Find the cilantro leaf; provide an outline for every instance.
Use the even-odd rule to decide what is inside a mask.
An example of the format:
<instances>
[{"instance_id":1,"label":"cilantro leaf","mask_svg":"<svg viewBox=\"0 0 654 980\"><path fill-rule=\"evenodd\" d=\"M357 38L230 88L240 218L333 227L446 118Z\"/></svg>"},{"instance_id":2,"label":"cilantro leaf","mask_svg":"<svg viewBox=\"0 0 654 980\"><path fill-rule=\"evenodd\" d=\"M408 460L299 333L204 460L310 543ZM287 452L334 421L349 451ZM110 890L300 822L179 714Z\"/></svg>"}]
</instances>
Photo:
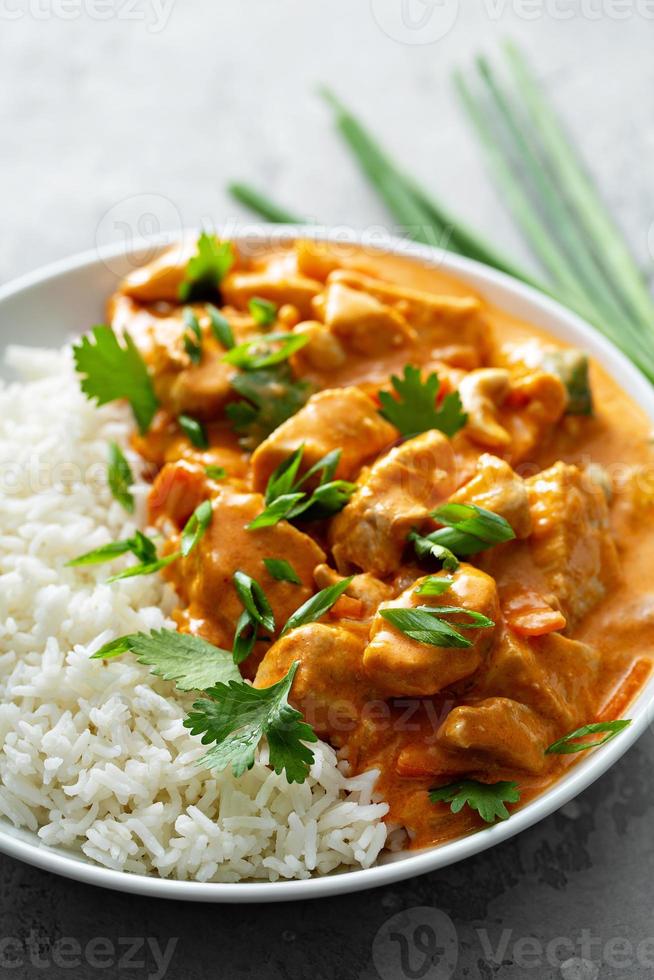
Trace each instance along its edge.
<instances>
[{"instance_id":1,"label":"cilantro leaf","mask_svg":"<svg viewBox=\"0 0 654 980\"><path fill-rule=\"evenodd\" d=\"M281 637L291 630L298 627L318 620L329 611L349 586L354 576L350 576L339 582L325 588L309 599L296 610L287 621L280 634Z\"/></svg>"},{"instance_id":2,"label":"cilantro leaf","mask_svg":"<svg viewBox=\"0 0 654 980\"><path fill-rule=\"evenodd\" d=\"M571 754L597 747L604 744L612 739L631 724L631 719L592 723L585 725L555 741L545 750L545 754ZM605 733L603 738L590 742L582 742L576 741L589 735Z\"/></svg>"},{"instance_id":3,"label":"cilantro leaf","mask_svg":"<svg viewBox=\"0 0 654 980\"><path fill-rule=\"evenodd\" d=\"M440 407L436 405L440 386L437 374L431 373L425 382L422 382L420 369L411 365L405 365L403 377L392 376L392 384L398 398L388 392L380 391L378 396L381 404L380 414L390 422L405 436L412 436L431 429L437 429L450 437L463 428L467 420L458 392L452 392L444 398Z\"/></svg>"},{"instance_id":4,"label":"cilantro leaf","mask_svg":"<svg viewBox=\"0 0 654 980\"><path fill-rule=\"evenodd\" d=\"M293 415L306 403L312 390L309 383L295 379L287 362L269 368L239 373L231 380L232 387L244 400L227 405L226 412L236 431L242 435L241 443L245 448L253 449L281 424Z\"/></svg>"},{"instance_id":5,"label":"cilantro leaf","mask_svg":"<svg viewBox=\"0 0 654 980\"><path fill-rule=\"evenodd\" d=\"M203 699L195 702L192 712L184 723L193 735L201 735L203 745L215 744L200 761L210 769L222 771L230 766L237 777L253 767L257 745L265 737L268 742L271 766L277 774L285 771L287 782L304 783L315 755L304 743L318 741L313 728L302 720L302 715L288 704L288 696L299 662L295 661L283 679L269 688L258 689L241 682L231 681L227 684L218 684L207 691L210 700Z\"/></svg>"},{"instance_id":6,"label":"cilantro leaf","mask_svg":"<svg viewBox=\"0 0 654 980\"><path fill-rule=\"evenodd\" d=\"M302 584L299 576L290 563L286 559L264 558L263 563L271 577L278 581L285 582L298 585Z\"/></svg>"},{"instance_id":7,"label":"cilantro leaf","mask_svg":"<svg viewBox=\"0 0 654 980\"><path fill-rule=\"evenodd\" d=\"M466 805L477 812L484 821L489 824L494 823L497 819L504 820L511 816L504 803L508 802L515 803L521 798L515 781L504 781L491 784L482 783L475 780L465 779L429 791L429 798L432 803L443 802L451 803L451 812L458 813Z\"/></svg>"},{"instance_id":8,"label":"cilantro leaf","mask_svg":"<svg viewBox=\"0 0 654 980\"><path fill-rule=\"evenodd\" d=\"M266 327L273 324L277 316L277 307L275 303L260 297L254 297L248 301L248 309L256 324L262 327Z\"/></svg>"},{"instance_id":9,"label":"cilantro leaf","mask_svg":"<svg viewBox=\"0 0 654 980\"><path fill-rule=\"evenodd\" d=\"M183 279L178 292L180 301L184 303L194 299L201 299L216 293L223 279L233 266L235 259L234 251L231 242L219 240L215 235L202 232L198 239L196 254L188 261Z\"/></svg>"},{"instance_id":10,"label":"cilantro leaf","mask_svg":"<svg viewBox=\"0 0 654 980\"><path fill-rule=\"evenodd\" d=\"M79 344L72 346L76 371L82 376L81 389L86 396L101 405L123 398L129 402L141 434L146 433L159 406L148 369L127 330L122 333L123 346L110 326L99 325L92 328L91 335L82 337Z\"/></svg>"},{"instance_id":11,"label":"cilantro leaf","mask_svg":"<svg viewBox=\"0 0 654 980\"><path fill-rule=\"evenodd\" d=\"M217 684L240 679L240 674L232 661L231 653L216 647L199 637L164 629L149 634L141 633L124 636L105 644L91 659L112 659L130 650L140 663L152 667L152 673L166 680L175 681L178 688L182 691L198 690L203 691Z\"/></svg>"},{"instance_id":12,"label":"cilantro leaf","mask_svg":"<svg viewBox=\"0 0 654 980\"><path fill-rule=\"evenodd\" d=\"M207 449L209 445L209 441L205 427L202 422L186 414L180 414L177 421L183 432L195 447L201 449Z\"/></svg>"},{"instance_id":13,"label":"cilantro leaf","mask_svg":"<svg viewBox=\"0 0 654 980\"><path fill-rule=\"evenodd\" d=\"M113 498L130 514L134 513L135 507L135 500L130 488L134 485L134 477L128 462L121 449L116 442L111 442L109 446L109 457L107 473L107 480Z\"/></svg>"},{"instance_id":14,"label":"cilantro leaf","mask_svg":"<svg viewBox=\"0 0 654 980\"><path fill-rule=\"evenodd\" d=\"M210 500L205 500L197 507L187 522L182 532L181 547L181 552L184 557L188 556L202 538L208 527L212 518L212 504Z\"/></svg>"},{"instance_id":15,"label":"cilantro leaf","mask_svg":"<svg viewBox=\"0 0 654 980\"><path fill-rule=\"evenodd\" d=\"M226 349L231 349L235 343L233 333L229 322L225 316L217 310L215 306L208 304L206 308L210 318L211 329L214 336L218 343Z\"/></svg>"}]
</instances>

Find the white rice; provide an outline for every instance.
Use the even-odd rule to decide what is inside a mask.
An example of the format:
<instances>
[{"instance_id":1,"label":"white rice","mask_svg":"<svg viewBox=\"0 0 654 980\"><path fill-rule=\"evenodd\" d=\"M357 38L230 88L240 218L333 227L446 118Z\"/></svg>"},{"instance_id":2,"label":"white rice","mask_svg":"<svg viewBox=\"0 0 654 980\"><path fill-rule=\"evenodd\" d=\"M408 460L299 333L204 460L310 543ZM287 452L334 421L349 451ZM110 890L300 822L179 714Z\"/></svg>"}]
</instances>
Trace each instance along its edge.
<instances>
[{"instance_id":1,"label":"white rice","mask_svg":"<svg viewBox=\"0 0 654 980\"><path fill-rule=\"evenodd\" d=\"M90 859L112 869L200 881L279 880L327 873L343 866L370 867L386 844L385 805L373 801L374 771L349 779L330 746L319 742L310 776L303 785L291 785L267 768L264 746L253 769L238 780L229 772L214 775L195 764L205 749L182 725L189 699L176 696L174 686L155 678L128 654L105 665L89 658L106 641L123 634L167 626L175 597L158 576L140 577L106 586L105 579L118 565L66 570L63 563L110 540L125 538L143 523L148 484L137 484L137 518L131 519L111 497L106 484L107 443L113 439L125 447L132 424L128 409L113 405L98 410L81 395L69 353L10 348L6 359L23 380L0 388L0 814L17 826L33 831L47 844L81 851ZM135 474L139 472L139 459L128 453Z\"/></svg>"}]
</instances>

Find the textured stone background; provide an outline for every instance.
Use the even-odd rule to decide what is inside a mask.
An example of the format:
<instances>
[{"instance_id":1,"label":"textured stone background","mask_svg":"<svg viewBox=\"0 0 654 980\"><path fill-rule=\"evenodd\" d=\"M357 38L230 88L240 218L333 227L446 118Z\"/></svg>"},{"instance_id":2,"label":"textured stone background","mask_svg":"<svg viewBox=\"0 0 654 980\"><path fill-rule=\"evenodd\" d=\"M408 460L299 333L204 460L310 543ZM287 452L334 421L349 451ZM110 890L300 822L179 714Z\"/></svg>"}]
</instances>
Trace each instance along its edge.
<instances>
[{"instance_id":1,"label":"textured stone background","mask_svg":"<svg viewBox=\"0 0 654 980\"><path fill-rule=\"evenodd\" d=\"M309 217L363 227L388 221L333 133L314 87L329 82L382 133L390 147L455 209L524 261L529 261L480 162L477 147L451 97L451 67L467 67L479 49L492 53L507 34L521 41L577 139L641 262L649 262L654 217L652 92L654 88L654 5L646 0L482 0L439 0L423 27L403 27L398 0L171 0L160 14L151 0L4 0L0 0L0 70L1 192L0 278L4 281L50 260L103 243L183 224L242 219L223 191L227 178L249 178ZM55 964L51 945L66 936L83 943L105 936L122 955L126 937L153 937L162 945L178 940L167 976L176 980L256 978L262 980L378 979L372 948L377 950L382 980L468 978L593 980L597 977L631 980L654 975L653 935L652 736L649 732L621 763L565 810L489 853L447 870L383 890L311 904L232 908L159 903L107 893L64 881L0 857L0 939L13 936L25 946L22 965L0 969L15 978L116 976L128 980L158 975L151 951L131 966L96 948L96 960L76 969ZM448 946L440 969L425 973L417 948L405 964L386 958L378 931L398 911L437 908L453 920L458 938L458 966ZM413 911L399 929L411 944L427 936L418 929L427 913ZM421 0L406 0L408 18L430 13ZM569 945L544 948L561 936Z\"/></svg>"}]
</instances>

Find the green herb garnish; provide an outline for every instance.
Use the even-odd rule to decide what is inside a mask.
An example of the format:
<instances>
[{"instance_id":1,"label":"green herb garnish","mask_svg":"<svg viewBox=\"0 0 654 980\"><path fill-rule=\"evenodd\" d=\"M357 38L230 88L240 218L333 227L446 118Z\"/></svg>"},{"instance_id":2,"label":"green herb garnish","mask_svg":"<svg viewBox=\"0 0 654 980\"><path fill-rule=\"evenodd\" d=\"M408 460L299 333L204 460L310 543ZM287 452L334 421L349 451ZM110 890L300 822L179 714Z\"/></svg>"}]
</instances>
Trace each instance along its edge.
<instances>
[{"instance_id":1,"label":"green herb garnish","mask_svg":"<svg viewBox=\"0 0 654 980\"><path fill-rule=\"evenodd\" d=\"M431 575L426 577L420 586L416 587L415 594L422 595L438 596L449 590L455 580L449 576L439 576Z\"/></svg>"},{"instance_id":2,"label":"green herb garnish","mask_svg":"<svg viewBox=\"0 0 654 980\"><path fill-rule=\"evenodd\" d=\"M104 645L91 659L112 659L130 650L140 663L152 667L152 673L166 680L174 681L181 691L197 690L202 691L220 682L240 681L240 674L233 662L231 653L216 647L199 637L163 629L149 634L139 633L125 636Z\"/></svg>"},{"instance_id":3,"label":"green herb garnish","mask_svg":"<svg viewBox=\"0 0 654 980\"><path fill-rule=\"evenodd\" d=\"M185 327L185 332L183 338L184 347L187 354L193 364L200 364L202 357L202 334L200 324L198 319L194 312L189 308L185 308L183 312L183 316Z\"/></svg>"},{"instance_id":4,"label":"green herb garnish","mask_svg":"<svg viewBox=\"0 0 654 980\"><path fill-rule=\"evenodd\" d=\"M233 266L235 259L233 247L229 241L220 241L215 235L202 232L198 238L196 254L187 263L185 274L178 293L180 301L184 303L194 300L209 298L217 293L223 279Z\"/></svg>"},{"instance_id":5,"label":"green herb garnish","mask_svg":"<svg viewBox=\"0 0 654 980\"><path fill-rule=\"evenodd\" d=\"M555 741L545 750L545 754L570 754L588 750L603 745L612 739L631 724L631 719L592 723L585 725ZM590 742L578 742L577 740L589 735L605 733L603 738Z\"/></svg>"},{"instance_id":6,"label":"green herb garnish","mask_svg":"<svg viewBox=\"0 0 654 980\"><path fill-rule=\"evenodd\" d=\"M288 620L281 632L280 637L293 629L318 620L330 610L352 582L353 575L337 583L322 590L308 600L295 611Z\"/></svg>"},{"instance_id":7,"label":"green herb garnish","mask_svg":"<svg viewBox=\"0 0 654 980\"><path fill-rule=\"evenodd\" d=\"M302 720L302 715L288 704L288 696L299 662L295 661L283 679L271 687L258 689L241 682L232 681L228 684L219 684L206 691L210 700L203 699L194 703L192 713L184 723L193 735L202 735L202 744L216 743L200 761L211 770L222 771L230 766L237 777L254 766L256 748L264 736L268 742L270 765L278 773L284 771L288 782L304 783L315 755L304 743L318 741L313 728Z\"/></svg>"},{"instance_id":8,"label":"green herb garnish","mask_svg":"<svg viewBox=\"0 0 654 980\"><path fill-rule=\"evenodd\" d=\"M215 338L224 348L228 350L234 347L235 341L231 327L226 317L221 313L212 304L207 304L206 308L210 319L211 330Z\"/></svg>"},{"instance_id":9,"label":"green herb garnish","mask_svg":"<svg viewBox=\"0 0 654 980\"><path fill-rule=\"evenodd\" d=\"M252 297L248 303L248 309L256 324L264 328L271 325L275 322L277 315L277 307L275 303L260 297Z\"/></svg>"},{"instance_id":10,"label":"green herb garnish","mask_svg":"<svg viewBox=\"0 0 654 980\"><path fill-rule=\"evenodd\" d=\"M593 415L593 401L589 373L589 360L587 355L580 351L573 349L569 350L550 351L545 354L542 363L543 369L559 376L565 387L568 397L566 414L588 416Z\"/></svg>"},{"instance_id":11,"label":"green herb garnish","mask_svg":"<svg viewBox=\"0 0 654 980\"><path fill-rule=\"evenodd\" d=\"M275 632L275 621L273 612L262 587L254 578L239 570L234 573L233 580L236 591L245 609L250 615L252 619L270 633Z\"/></svg>"},{"instance_id":12,"label":"green herb garnish","mask_svg":"<svg viewBox=\"0 0 654 980\"><path fill-rule=\"evenodd\" d=\"M179 425L183 432L195 447L201 449L206 449L210 446L205 426L198 420L185 414L180 414L177 420Z\"/></svg>"},{"instance_id":13,"label":"green herb garnish","mask_svg":"<svg viewBox=\"0 0 654 980\"><path fill-rule=\"evenodd\" d=\"M477 812L486 823L491 824L498 820L507 820L510 815L505 805L506 802L515 803L521 798L515 781L504 781L491 784L482 783L476 780L466 779L429 791L429 798L432 803L447 802L451 804L450 810L454 813L459 813L466 805L471 809Z\"/></svg>"},{"instance_id":14,"label":"green herb garnish","mask_svg":"<svg viewBox=\"0 0 654 980\"><path fill-rule=\"evenodd\" d=\"M395 608L379 609L380 615L407 636L421 643L442 647L454 647L467 648L472 646L472 641L461 634L460 629L481 629L493 627L495 623L487 617L475 611L453 606L435 607L420 606L411 608ZM443 618L452 615L464 615L469 622L455 622L458 629Z\"/></svg>"},{"instance_id":15,"label":"green herb garnish","mask_svg":"<svg viewBox=\"0 0 654 980\"><path fill-rule=\"evenodd\" d=\"M113 498L130 514L134 513L135 507L135 501L131 489L134 483L134 477L128 462L121 449L116 442L110 442L109 447L109 459L107 473L107 480Z\"/></svg>"},{"instance_id":16,"label":"green herb garnish","mask_svg":"<svg viewBox=\"0 0 654 980\"><path fill-rule=\"evenodd\" d=\"M393 375L391 381L397 397L381 390L378 395L381 406L380 414L390 422L405 436L412 436L436 428L451 437L465 425L467 420L458 392L452 392L444 398L440 407L436 406L440 385L437 374L431 373L425 382L422 382L420 369L406 364L402 378Z\"/></svg>"},{"instance_id":17,"label":"green herb garnish","mask_svg":"<svg viewBox=\"0 0 654 980\"><path fill-rule=\"evenodd\" d=\"M406 539L413 544L417 555L421 560L430 557L441 562L444 570L453 572L457 570L460 564L458 559L455 554L447 548L433 540L433 536L436 532L426 536L421 535L413 530Z\"/></svg>"},{"instance_id":18,"label":"green herb garnish","mask_svg":"<svg viewBox=\"0 0 654 980\"><path fill-rule=\"evenodd\" d=\"M288 703L288 696L299 662L294 663L281 681L269 688L257 689L242 680L229 652L216 647L201 638L168 630L124 636L105 644L91 659L111 659L130 651L157 676L175 682L180 691L200 690L206 692L207 698L196 701L184 725L195 735L201 735L203 745L216 744L199 762L212 770L221 771L231 766L237 777L253 767L256 747L264 736L268 742L271 765L277 773L285 771L288 782L304 783L314 758L313 753L304 743L318 741L315 732Z\"/></svg>"},{"instance_id":19,"label":"green herb garnish","mask_svg":"<svg viewBox=\"0 0 654 980\"><path fill-rule=\"evenodd\" d=\"M224 361L246 371L256 371L274 366L286 361L295 353L307 344L309 340L309 335L305 333L274 333L262 337L258 337L233 347L222 357Z\"/></svg>"},{"instance_id":20,"label":"green herb garnish","mask_svg":"<svg viewBox=\"0 0 654 980\"><path fill-rule=\"evenodd\" d=\"M224 467L216 465L205 466L205 474L211 479L217 481L224 480L227 476L227 472Z\"/></svg>"},{"instance_id":21,"label":"green herb garnish","mask_svg":"<svg viewBox=\"0 0 654 980\"><path fill-rule=\"evenodd\" d=\"M84 394L99 405L122 399L129 401L141 435L147 431L158 408L158 403L147 366L128 332L124 331L122 336L123 346L110 326L99 325L92 328L91 336L85 336L72 348L77 372L82 375L81 388Z\"/></svg>"},{"instance_id":22,"label":"green herb garnish","mask_svg":"<svg viewBox=\"0 0 654 980\"><path fill-rule=\"evenodd\" d=\"M263 563L271 577L278 581L299 585L303 583L291 564L286 559L264 558Z\"/></svg>"},{"instance_id":23,"label":"green herb garnish","mask_svg":"<svg viewBox=\"0 0 654 980\"><path fill-rule=\"evenodd\" d=\"M475 505L449 503L438 508L431 514L437 521L446 526L426 536L429 541L442 546L460 557L475 554L497 544L515 539L515 534L511 526L505 518Z\"/></svg>"},{"instance_id":24,"label":"green herb garnish","mask_svg":"<svg viewBox=\"0 0 654 980\"><path fill-rule=\"evenodd\" d=\"M238 373L231 381L232 386L243 400L227 405L226 412L236 431L242 435L241 444L248 449L253 449L281 424L296 413L306 402L313 390L307 382L295 379L286 361L272 368Z\"/></svg>"},{"instance_id":25,"label":"green herb garnish","mask_svg":"<svg viewBox=\"0 0 654 980\"><path fill-rule=\"evenodd\" d=\"M131 566L119 573L112 576L107 579L107 584L111 584L118 581L135 577L153 574L162 570L180 557L180 553L177 552L160 559L143 562L137 565Z\"/></svg>"},{"instance_id":26,"label":"green herb garnish","mask_svg":"<svg viewBox=\"0 0 654 980\"><path fill-rule=\"evenodd\" d=\"M205 533L212 519L212 504L210 500L205 500L197 507L187 522L182 534L181 543L181 552L183 557L187 557L199 542Z\"/></svg>"},{"instance_id":27,"label":"green herb garnish","mask_svg":"<svg viewBox=\"0 0 654 980\"><path fill-rule=\"evenodd\" d=\"M265 493L266 508L247 525L250 530L273 526L283 519L290 521L301 517L305 521L323 519L336 513L344 507L356 489L355 485L346 481L333 479L342 450L331 451L319 460L298 480L297 476L304 452L304 446L300 446L281 463L270 476ZM300 488L310 479L320 473L320 483L313 492L307 493Z\"/></svg>"},{"instance_id":28,"label":"green herb garnish","mask_svg":"<svg viewBox=\"0 0 654 980\"><path fill-rule=\"evenodd\" d=\"M240 664L249 656L259 636L260 628L264 629L267 633L274 633L276 626L273 611L262 587L254 578L239 570L234 573L233 578L234 587L245 609L237 622L234 638L232 654L235 663Z\"/></svg>"}]
</instances>

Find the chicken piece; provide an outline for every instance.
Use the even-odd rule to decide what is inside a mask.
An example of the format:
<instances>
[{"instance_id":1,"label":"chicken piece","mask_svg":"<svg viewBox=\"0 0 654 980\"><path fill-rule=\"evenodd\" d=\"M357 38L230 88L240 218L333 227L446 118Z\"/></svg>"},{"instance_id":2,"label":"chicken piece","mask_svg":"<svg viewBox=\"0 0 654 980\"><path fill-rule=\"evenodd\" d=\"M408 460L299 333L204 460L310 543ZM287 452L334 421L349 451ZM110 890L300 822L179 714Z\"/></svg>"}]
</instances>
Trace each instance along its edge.
<instances>
[{"instance_id":1,"label":"chicken piece","mask_svg":"<svg viewBox=\"0 0 654 980\"><path fill-rule=\"evenodd\" d=\"M292 630L278 640L269 648L259 666L254 683L257 688L269 687L283 678L294 662L300 661L293 683L290 700L321 737L327 737L337 746L342 745L353 728L364 704L371 696L370 686L363 672L363 652L367 638L367 629L356 625L311 623Z\"/></svg>"},{"instance_id":2,"label":"chicken piece","mask_svg":"<svg viewBox=\"0 0 654 980\"><path fill-rule=\"evenodd\" d=\"M297 270L301 275L324 283L331 272L339 267L340 259L332 243L310 240L299 240L294 243L294 250L296 258Z\"/></svg>"},{"instance_id":3,"label":"chicken piece","mask_svg":"<svg viewBox=\"0 0 654 980\"><path fill-rule=\"evenodd\" d=\"M281 255L276 254L261 266L247 271L231 271L221 283L221 293L226 303L242 310L247 308L249 300L258 297L271 301L278 305L290 304L298 310L302 318L310 318L312 314L312 299L323 289L323 284L298 272L297 265L297 257L294 252L290 251Z\"/></svg>"},{"instance_id":4,"label":"chicken piece","mask_svg":"<svg viewBox=\"0 0 654 980\"><path fill-rule=\"evenodd\" d=\"M537 370L517 377L504 368L484 368L469 373L460 383L459 392L468 420L464 433L465 437L476 444L499 452L514 464L525 460L536 447L541 448L565 412L568 397L563 384L557 375Z\"/></svg>"},{"instance_id":5,"label":"chicken piece","mask_svg":"<svg viewBox=\"0 0 654 980\"><path fill-rule=\"evenodd\" d=\"M529 498L525 482L511 467L508 463L490 454L484 453L478 459L474 476L450 497L450 502L461 504L475 505L505 518L514 530L517 538L525 538L530 535L532 526Z\"/></svg>"},{"instance_id":6,"label":"chicken piece","mask_svg":"<svg viewBox=\"0 0 654 980\"><path fill-rule=\"evenodd\" d=\"M329 538L336 564L339 570L345 573L354 569L364 569L379 577L389 575L399 568L408 533L414 528L421 529L430 519L430 512L446 499L453 486L455 464L451 444L445 436L436 430L430 430L397 446L360 474L357 489L345 508L330 523Z\"/></svg>"},{"instance_id":7,"label":"chicken piece","mask_svg":"<svg viewBox=\"0 0 654 980\"><path fill-rule=\"evenodd\" d=\"M483 316L482 302L473 297L439 296L400 286L352 270L337 270L328 277L328 285L340 284L354 290L362 291L401 315L417 335L420 348L429 350L431 359L437 359L471 369L489 362L493 345L490 326Z\"/></svg>"},{"instance_id":8,"label":"chicken piece","mask_svg":"<svg viewBox=\"0 0 654 980\"><path fill-rule=\"evenodd\" d=\"M498 597L494 580L483 572L464 563L454 575L451 587L440 596L421 595L415 591L425 579L420 579L395 599L382 604L371 625L370 641L364 654L364 664L366 675L378 690L388 696L414 695L419 697L433 695L453 684L471 676L479 669L493 642L495 627L467 630L461 618L456 616L447 616L447 621L463 630L463 635L472 641L472 646L465 648L440 647L412 639L381 616L381 610L414 608L418 606L458 606L481 613L496 623L499 615Z\"/></svg>"},{"instance_id":9,"label":"chicken piece","mask_svg":"<svg viewBox=\"0 0 654 980\"><path fill-rule=\"evenodd\" d=\"M393 597L393 588L369 573L364 573L354 576L345 594L361 602L363 618L371 618L381 603ZM318 588L323 589L342 581L344 577L338 574L335 570L325 564L317 566L314 572L314 578Z\"/></svg>"},{"instance_id":10,"label":"chicken piece","mask_svg":"<svg viewBox=\"0 0 654 980\"><path fill-rule=\"evenodd\" d=\"M188 262L197 251L197 240L193 238L185 238L164 251L150 262L131 271L120 284L120 292L142 303L149 303L163 301L174 303L179 302L179 289L184 278Z\"/></svg>"},{"instance_id":11,"label":"chicken piece","mask_svg":"<svg viewBox=\"0 0 654 980\"><path fill-rule=\"evenodd\" d=\"M276 429L254 452L251 460L254 488L264 490L271 473L293 452L303 445L302 471L308 469L330 451L341 448L341 455L335 476L340 479L351 479L356 476L362 465L392 443L397 437L397 430L380 416L372 401L356 387L338 389L327 389L312 396L303 408Z\"/></svg>"},{"instance_id":12,"label":"chicken piece","mask_svg":"<svg viewBox=\"0 0 654 980\"><path fill-rule=\"evenodd\" d=\"M468 770L478 768L480 758L494 767L516 769L536 774L542 772L547 764L546 748L553 738L553 728L527 706L508 697L492 697L478 704L458 706L452 710L438 732L438 745L450 750L460 750L473 757L475 762L468 761Z\"/></svg>"},{"instance_id":13,"label":"chicken piece","mask_svg":"<svg viewBox=\"0 0 654 980\"><path fill-rule=\"evenodd\" d=\"M281 629L294 611L314 594L314 568L325 560L324 552L311 538L284 521L272 527L248 530L247 526L265 507L261 495L241 492L234 488L217 483L211 485L214 517L202 538L187 558L180 559L169 566L165 572L187 608L178 617L184 629L201 635L220 646L231 648L236 624L243 608L234 587L232 578L235 571L240 570L255 578L263 587L274 613L277 630ZM301 581L301 585L278 581L271 576L262 560L271 557L289 560ZM244 667L250 673L257 657L251 656ZM177 517L183 516L183 510L176 504L174 512Z\"/></svg>"},{"instance_id":14,"label":"chicken piece","mask_svg":"<svg viewBox=\"0 0 654 980\"><path fill-rule=\"evenodd\" d=\"M556 723L557 729L562 732L570 731L593 716L597 678L601 663L599 652L588 645L555 633L537 637L525 638L515 635L511 629L505 629L497 640L475 686L475 697L492 697L511 698L524 704L543 717Z\"/></svg>"},{"instance_id":15,"label":"chicken piece","mask_svg":"<svg viewBox=\"0 0 654 980\"><path fill-rule=\"evenodd\" d=\"M341 283L333 282L313 300L314 311L332 333L353 353L371 357L379 357L392 350L413 345L417 339L416 333L399 312L364 291L352 289Z\"/></svg>"},{"instance_id":16,"label":"chicken piece","mask_svg":"<svg viewBox=\"0 0 654 980\"><path fill-rule=\"evenodd\" d=\"M604 596L607 588L618 575L617 554L611 532L607 502L602 489L589 479L575 466L557 462L554 466L526 480L532 513L533 531L529 542L532 561L540 573L571 628Z\"/></svg>"},{"instance_id":17,"label":"chicken piece","mask_svg":"<svg viewBox=\"0 0 654 980\"><path fill-rule=\"evenodd\" d=\"M293 355L291 362L294 372L297 376L302 377L313 371L317 371L328 374L342 367L347 362L347 353L339 339L322 323L315 320L308 320L299 324L295 332L308 336L308 340L303 348Z\"/></svg>"}]
</instances>

